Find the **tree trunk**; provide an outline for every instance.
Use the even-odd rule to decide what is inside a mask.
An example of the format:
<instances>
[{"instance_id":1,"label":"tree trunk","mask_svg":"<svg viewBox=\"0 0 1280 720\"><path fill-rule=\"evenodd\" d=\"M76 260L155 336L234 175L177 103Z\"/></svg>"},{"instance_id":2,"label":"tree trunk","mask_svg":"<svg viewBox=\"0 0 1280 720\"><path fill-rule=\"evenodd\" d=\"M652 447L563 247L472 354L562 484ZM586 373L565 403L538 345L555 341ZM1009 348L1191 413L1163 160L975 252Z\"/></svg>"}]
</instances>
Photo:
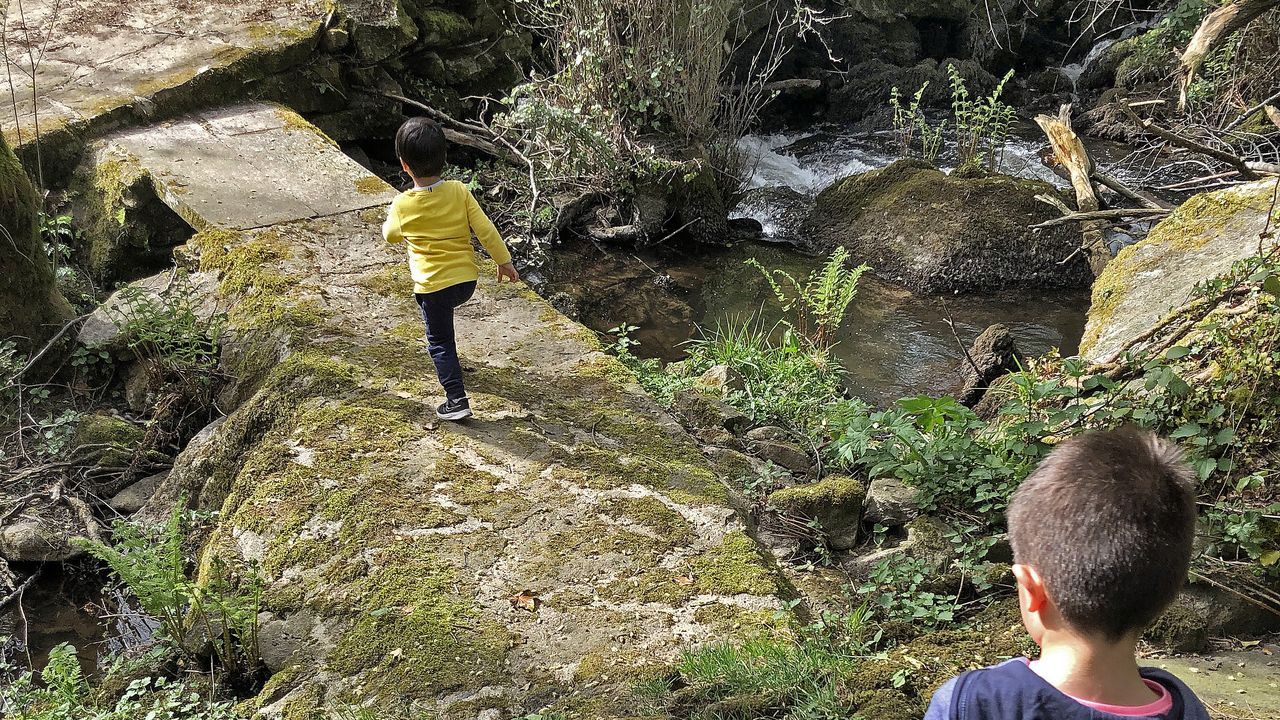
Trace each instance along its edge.
<instances>
[{"instance_id":1,"label":"tree trunk","mask_svg":"<svg viewBox=\"0 0 1280 720\"><path fill-rule=\"evenodd\" d=\"M44 343L71 314L70 308L55 286L54 270L39 237L39 199L25 171L1 134L0 136L0 277L4 278L0 291L0 342L10 339L15 340L22 351L30 351Z\"/></svg>"},{"instance_id":2,"label":"tree trunk","mask_svg":"<svg viewBox=\"0 0 1280 720\"><path fill-rule=\"evenodd\" d=\"M1077 208L1080 213L1092 213L1099 210L1100 203L1092 182L1093 164L1083 144L1071 126L1071 105L1062 105L1058 117L1038 115L1035 120L1045 133L1051 143L1055 160L1067 170L1077 199ZM1104 235L1108 223L1098 220L1082 222L1082 247L1095 274L1099 273L1111 257Z\"/></svg>"},{"instance_id":3,"label":"tree trunk","mask_svg":"<svg viewBox=\"0 0 1280 720\"><path fill-rule=\"evenodd\" d=\"M1205 59L1218 43L1269 10L1280 7L1280 0L1231 0L1206 16L1190 40L1181 57L1180 109L1186 110L1188 91Z\"/></svg>"}]
</instances>

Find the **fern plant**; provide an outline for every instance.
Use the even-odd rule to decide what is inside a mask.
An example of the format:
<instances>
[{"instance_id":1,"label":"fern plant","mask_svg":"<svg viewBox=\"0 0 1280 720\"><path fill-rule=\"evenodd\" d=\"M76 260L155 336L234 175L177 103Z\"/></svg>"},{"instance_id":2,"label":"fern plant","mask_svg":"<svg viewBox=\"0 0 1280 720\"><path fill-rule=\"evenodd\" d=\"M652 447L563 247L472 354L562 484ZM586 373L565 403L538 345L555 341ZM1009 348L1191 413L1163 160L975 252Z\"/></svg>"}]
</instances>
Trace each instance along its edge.
<instances>
[{"instance_id":1,"label":"fern plant","mask_svg":"<svg viewBox=\"0 0 1280 720\"><path fill-rule=\"evenodd\" d=\"M935 163L940 152L947 123L944 119L936 127L931 123L921 107L924 95L929 85L927 81L916 91L908 105L903 104L901 92L896 86L891 89L890 105L893 112L893 121L901 158L911 157L914 149L914 140L918 134L920 141L920 157L931 163Z\"/></svg>"},{"instance_id":2,"label":"fern plant","mask_svg":"<svg viewBox=\"0 0 1280 720\"><path fill-rule=\"evenodd\" d=\"M185 502L181 501L159 530L120 520L114 524L111 543L84 541L82 545L88 553L107 564L113 573L132 593L142 609L159 622L158 635L182 654L194 658L208 645L223 667L232 674L251 670L258 662L257 621L261 591L261 580L253 571L238 582L232 582L226 564L215 558L210 560L203 579L198 580L187 577L188 560L184 552L185 521Z\"/></svg>"},{"instance_id":3,"label":"fern plant","mask_svg":"<svg viewBox=\"0 0 1280 720\"><path fill-rule=\"evenodd\" d=\"M802 281L781 269L768 270L753 258L746 262L764 276L783 311L792 316L784 322L815 349L827 350L834 344L834 334L843 321L853 300L856 296L858 283L863 273L870 269L866 264L851 268L848 250L838 246L821 268L812 272Z\"/></svg>"},{"instance_id":4,"label":"fern plant","mask_svg":"<svg viewBox=\"0 0 1280 720\"><path fill-rule=\"evenodd\" d=\"M1003 160L1003 150L1016 115L1013 107L999 100L1004 88L1013 75L1012 69L1000 80L990 95L976 100L972 98L963 78L955 67L949 64L947 69L951 85L952 107L957 136L958 167L977 165L991 171L997 170Z\"/></svg>"}]
</instances>

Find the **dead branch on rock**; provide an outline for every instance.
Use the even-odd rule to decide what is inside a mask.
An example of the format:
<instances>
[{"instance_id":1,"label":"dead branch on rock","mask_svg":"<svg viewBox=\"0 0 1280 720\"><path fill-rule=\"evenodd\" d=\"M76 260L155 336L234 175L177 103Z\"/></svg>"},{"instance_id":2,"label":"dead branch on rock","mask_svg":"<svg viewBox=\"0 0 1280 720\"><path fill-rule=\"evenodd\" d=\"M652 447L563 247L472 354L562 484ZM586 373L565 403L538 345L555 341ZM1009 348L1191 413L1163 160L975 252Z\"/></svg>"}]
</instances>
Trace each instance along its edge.
<instances>
[{"instance_id":1,"label":"dead branch on rock","mask_svg":"<svg viewBox=\"0 0 1280 720\"><path fill-rule=\"evenodd\" d=\"M1270 104L1280 99L1280 91L1278 91L1271 96L1240 114L1235 120L1223 128L1223 132L1229 132L1235 129L1244 123L1251 117L1258 112L1269 108Z\"/></svg>"},{"instance_id":2,"label":"dead branch on rock","mask_svg":"<svg viewBox=\"0 0 1280 720\"><path fill-rule=\"evenodd\" d=\"M1242 178L1249 180L1257 179L1257 175L1248 165L1245 160L1231 153L1211 147L1192 139L1163 128L1150 119L1143 119L1126 102L1122 101L1120 106L1124 112L1139 128L1172 144L1197 153L1223 162L1233 167Z\"/></svg>"},{"instance_id":3,"label":"dead branch on rock","mask_svg":"<svg viewBox=\"0 0 1280 720\"><path fill-rule=\"evenodd\" d=\"M1173 205L1152 195L1132 189L1116 178L1095 168L1091 178L1132 202L1136 202L1150 209L1172 209Z\"/></svg>"},{"instance_id":4,"label":"dead branch on rock","mask_svg":"<svg viewBox=\"0 0 1280 720\"><path fill-rule=\"evenodd\" d=\"M382 92L381 95L421 110L426 115L440 124L448 141L453 143L471 148L514 165L523 166L527 164L527 160L522 160L517 153L512 153L509 147L505 149L497 145L498 139L490 129L482 125L460 121L422 102L392 93Z\"/></svg>"},{"instance_id":5,"label":"dead branch on rock","mask_svg":"<svg viewBox=\"0 0 1280 720\"><path fill-rule=\"evenodd\" d=\"M1162 208L1121 208L1086 212L1071 212L1060 217L1051 219L1030 227L1037 229L1048 228L1078 222L1090 222L1104 220L1123 220L1128 218L1141 219L1152 219L1164 217L1171 213L1172 209Z\"/></svg>"},{"instance_id":6,"label":"dead branch on rock","mask_svg":"<svg viewBox=\"0 0 1280 720\"><path fill-rule=\"evenodd\" d=\"M1180 58L1181 73L1179 106L1182 111L1187 107L1188 93L1198 71L1220 40L1225 39L1269 10L1280 7L1280 0L1231 0L1204 17Z\"/></svg>"},{"instance_id":7,"label":"dead branch on rock","mask_svg":"<svg viewBox=\"0 0 1280 720\"><path fill-rule=\"evenodd\" d=\"M1097 193L1092 181L1094 169L1092 160L1079 137L1074 131L1071 124L1071 104L1063 104L1057 117L1040 115L1034 119L1049 139L1056 162L1068 170L1071 182L1076 194L1078 211L1086 213L1100 210L1100 205ZM1098 273L1111 256L1103 234L1105 227L1100 221L1089 221L1082 224L1083 245L1091 267Z\"/></svg>"}]
</instances>

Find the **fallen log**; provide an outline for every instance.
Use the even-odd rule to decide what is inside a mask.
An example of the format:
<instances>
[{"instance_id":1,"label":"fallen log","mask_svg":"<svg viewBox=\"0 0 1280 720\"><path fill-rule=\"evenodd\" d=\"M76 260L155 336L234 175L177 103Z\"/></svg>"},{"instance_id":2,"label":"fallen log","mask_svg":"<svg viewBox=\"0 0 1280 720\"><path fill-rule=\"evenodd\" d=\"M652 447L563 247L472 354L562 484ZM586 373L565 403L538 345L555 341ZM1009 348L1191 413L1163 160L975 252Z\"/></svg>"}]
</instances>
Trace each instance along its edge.
<instances>
[{"instance_id":1,"label":"fallen log","mask_svg":"<svg viewBox=\"0 0 1280 720\"><path fill-rule=\"evenodd\" d=\"M1245 26L1264 13L1280 6L1280 0L1231 0L1207 15L1201 22L1181 56L1180 63L1182 75L1180 83L1180 110L1186 110L1189 89L1205 60L1219 42Z\"/></svg>"},{"instance_id":2,"label":"fallen log","mask_svg":"<svg viewBox=\"0 0 1280 720\"><path fill-rule=\"evenodd\" d=\"M1125 198L1151 209L1169 209L1174 206L1148 193L1134 190L1125 185L1115 177L1095 169L1092 176L1093 179Z\"/></svg>"},{"instance_id":3,"label":"fallen log","mask_svg":"<svg viewBox=\"0 0 1280 720\"><path fill-rule=\"evenodd\" d=\"M1064 104L1060 109L1058 116L1039 115L1034 119L1048 137L1054 153L1054 160L1068 170L1077 201L1078 212L1086 213L1098 211L1101 206L1092 179L1094 172L1093 164L1082 142L1071 126L1071 104ZM1110 259L1110 252L1104 237L1106 225L1103 221L1092 220L1083 222L1081 229L1083 240L1082 248L1091 267L1097 274Z\"/></svg>"}]
</instances>

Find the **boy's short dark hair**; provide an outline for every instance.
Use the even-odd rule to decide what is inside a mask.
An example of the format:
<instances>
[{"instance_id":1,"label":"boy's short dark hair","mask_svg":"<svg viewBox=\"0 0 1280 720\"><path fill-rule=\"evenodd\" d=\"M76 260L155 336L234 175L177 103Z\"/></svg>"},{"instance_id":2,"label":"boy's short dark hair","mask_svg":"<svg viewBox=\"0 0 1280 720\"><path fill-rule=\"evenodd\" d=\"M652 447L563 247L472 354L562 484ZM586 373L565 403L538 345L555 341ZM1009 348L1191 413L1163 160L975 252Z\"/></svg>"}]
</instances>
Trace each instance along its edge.
<instances>
[{"instance_id":1,"label":"boy's short dark hair","mask_svg":"<svg viewBox=\"0 0 1280 720\"><path fill-rule=\"evenodd\" d=\"M397 131L395 139L395 150L398 157L406 163L416 177L429 177L441 175L447 160L447 142L442 129L438 123L426 117L414 117L405 121Z\"/></svg>"},{"instance_id":2,"label":"boy's short dark hair","mask_svg":"<svg viewBox=\"0 0 1280 720\"><path fill-rule=\"evenodd\" d=\"M1172 602L1185 580L1189 568L1196 517L1193 474L1175 445L1139 428L1128 426L1113 430L1089 432L1066 441L1056 447L1014 493L1008 511L1009 535L1016 563L1033 566L1044 581L1048 595L1068 623L1077 630L1117 640L1132 631L1144 629Z\"/></svg>"}]
</instances>

